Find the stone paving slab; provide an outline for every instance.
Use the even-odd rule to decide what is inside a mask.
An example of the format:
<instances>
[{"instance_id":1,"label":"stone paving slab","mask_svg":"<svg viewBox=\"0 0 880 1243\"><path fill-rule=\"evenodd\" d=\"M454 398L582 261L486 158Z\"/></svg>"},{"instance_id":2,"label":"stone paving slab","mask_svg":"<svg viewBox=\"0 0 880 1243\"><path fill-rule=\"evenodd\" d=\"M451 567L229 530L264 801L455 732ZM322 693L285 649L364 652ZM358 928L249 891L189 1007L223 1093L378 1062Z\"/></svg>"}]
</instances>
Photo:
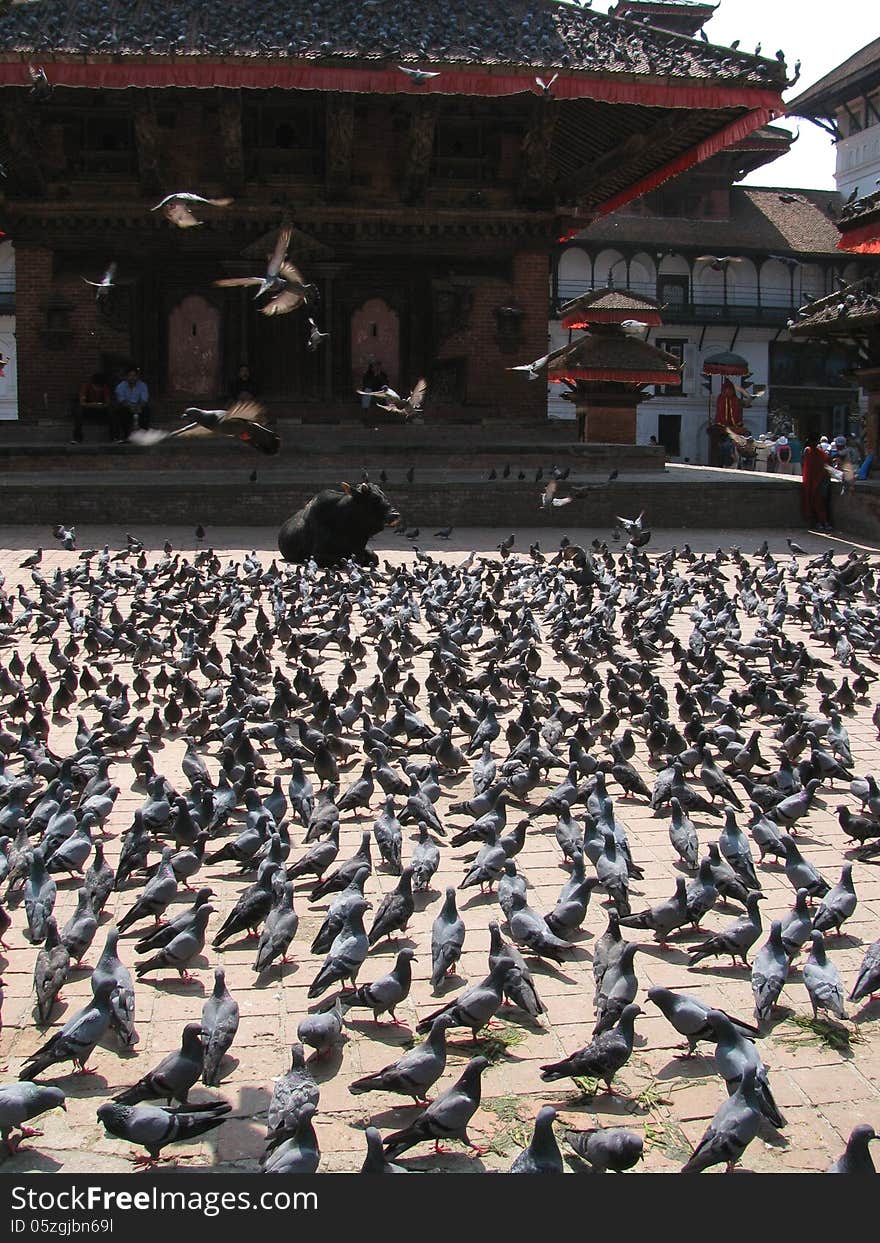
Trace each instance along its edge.
<instances>
[{"instance_id":1,"label":"stone paving slab","mask_svg":"<svg viewBox=\"0 0 880 1243\"><path fill-rule=\"evenodd\" d=\"M484 1158L472 1159L457 1151L438 1159L417 1147L407 1158L412 1169L478 1172L507 1169L542 1103L556 1104L562 1126L625 1125L646 1135L644 1170L677 1170L726 1093L706 1055L683 1061L674 1056L680 1039L644 996L653 984L685 989L750 1020L752 1007L748 970L713 961L689 970L685 951L694 939L677 937L668 953L651 944L649 933L626 933L646 948L635 957L645 1015L638 1020L635 1053L619 1079L628 1096L583 1098L571 1082L544 1084L538 1067L587 1043L593 1023L592 945L607 923L605 907L595 894L575 956L560 967L529 960L548 1013L535 1023L513 1009L504 1015L504 1034L515 1041L484 1075L483 1104L474 1119L471 1136L494 1147ZM293 963L257 981L251 968L254 947L241 937L219 953L208 946L188 984L163 973L137 984L137 1050L122 1055L111 1037L94 1054L95 1076L71 1075L66 1063L43 1076L69 1092L69 1112L42 1117L43 1134L0 1165L2 1172L125 1172L125 1145L105 1135L94 1114L101 1101L136 1080L178 1044L183 1023L198 1020L215 964L222 963L243 1016L217 1092L199 1087L191 1095L196 1102L222 1096L234 1106L230 1123L181 1151L183 1170L252 1171L263 1148L266 1110L274 1076L286 1070L298 1022L312 1005L305 994L320 962L307 948L326 903L308 906L309 880L295 883L295 904L303 920L292 949ZM781 1134L766 1126L742 1162L748 1170L822 1170L836 1157L857 1120L880 1126L880 1001L854 1008L843 1043L833 1047L792 1020L810 1014L798 966L793 967L771 1030L758 1044L788 1124ZM445 885L461 877L460 852L445 850L427 902L421 899L407 934L418 951L412 993L397 1013L404 1026L373 1024L362 1010L350 1013L343 1047L313 1068L322 1088L317 1126L324 1172L358 1169L364 1152L362 1129L372 1121L384 1132L406 1124L415 1113L390 1094L351 1095L348 1083L396 1059L419 1019L486 972L487 920L501 914L492 897L462 893L460 908L469 932L456 979L436 997L430 990L430 930ZM10 948L0 960L5 988L0 1056L6 1083L47 1036L34 1027L32 977L37 950L23 939L24 911L14 904ZM627 825L635 857L645 866L645 879L634 886L634 910L670 892L676 872L665 818L614 790L616 812ZM861 903L844 936L828 940L830 953L850 988L866 945L880 934L880 868L857 862L853 875ZM7 593L30 586L29 572L20 568L23 552L43 547L42 574L77 564L78 553L61 551L44 527L1 527L0 562ZM837 801L854 803L843 784L820 798L801 828L801 848L834 880L848 846L833 814ZM537 910L548 910L565 880L549 817L541 817L520 858ZM254 549L265 566L275 557L274 529L215 529L206 537L226 565ZM110 776L123 787L109 826L108 859L114 865L119 840L145 796L128 763L114 762ZM432 555L457 562L472 551L492 555L505 530L462 529L447 543L431 537L421 547ZM876 693L847 718L857 775L876 770L877 732L869 721ZM698 553L730 543L725 531L654 531L650 556L687 543ZM765 925L790 907L793 895L780 867L761 866ZM216 892L212 931L234 903L242 882L216 864L201 871ZM154 561L168 538L175 550L190 558L199 546L190 530L146 528L137 531ZM537 540L551 552L563 535L582 543L609 533L556 527L517 530L516 554ZM87 970L74 971L48 1028L54 1031L91 995ZM183 740L171 734L154 753L157 769L182 789ZM340 860L353 852L382 803L379 792L368 815L343 817ZM767 539L774 555L791 558L780 532L738 530L734 540L750 555ZM88 962L95 963L109 921L128 909L139 884L112 895ZM442 1088L452 1082L473 1050L468 1033L454 1032ZM108 527L79 530L79 548L123 547L125 531ZM385 942L370 952L360 980L372 980L392 965L397 946ZM393 565L414 559L410 547L389 533L375 543L381 559ZM797 535L808 554L862 546L832 537ZM76 880L61 879L55 914L62 925L75 908ZM464 823L448 813L448 803L469 793L468 777L446 784L438 806L442 819ZM49 743L61 755L73 749L73 724L56 718ZM579 686L544 644L542 673L552 672L569 689ZM393 887L396 879L380 866L367 884L373 902ZM739 907L713 910L705 925L715 931L736 915ZM321 677L331 689L342 661L332 647ZM654 776L639 735L635 763L650 786ZM721 822L697 819L703 846L717 837ZM360 771L362 757L355 753L341 771L343 789ZM133 933L119 941L123 962L134 964ZM371 652L358 678L362 687L372 679L376 666ZM266 751L270 772L280 771L286 789L288 768ZM672 627L684 642L691 624L677 614ZM412 668L421 683L429 668L421 653ZM533 797L532 806L562 777L555 773ZM292 859L301 854L301 829L294 824ZM132 667L121 660L115 670L130 683ZM664 656L661 675L669 684L672 666ZM216 775L216 746L210 747L207 762ZM0 662L7 665L13 648L0 646ZM42 641L35 646L44 665L48 646ZM406 830L405 858L415 838Z\"/></svg>"}]
</instances>

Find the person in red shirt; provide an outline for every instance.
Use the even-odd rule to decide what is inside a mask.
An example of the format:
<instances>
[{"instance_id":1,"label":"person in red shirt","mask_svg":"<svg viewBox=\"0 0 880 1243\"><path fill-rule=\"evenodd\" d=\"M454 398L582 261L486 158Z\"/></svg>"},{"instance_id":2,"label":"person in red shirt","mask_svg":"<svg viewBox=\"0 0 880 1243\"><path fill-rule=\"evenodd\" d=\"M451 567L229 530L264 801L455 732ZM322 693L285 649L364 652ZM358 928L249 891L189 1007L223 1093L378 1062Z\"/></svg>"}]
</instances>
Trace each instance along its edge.
<instances>
[{"instance_id":1,"label":"person in red shirt","mask_svg":"<svg viewBox=\"0 0 880 1243\"><path fill-rule=\"evenodd\" d=\"M817 444L808 446L804 451L802 463L802 512L807 525L826 532L831 530L829 509L830 489L830 477L828 469L831 463L829 455Z\"/></svg>"},{"instance_id":2,"label":"person in red shirt","mask_svg":"<svg viewBox=\"0 0 880 1243\"><path fill-rule=\"evenodd\" d=\"M94 373L89 380L80 386L78 397L74 404L73 414L74 420L72 443L83 443L83 422L85 417L107 419L110 440L119 439L117 421L114 415L110 389L101 373Z\"/></svg>"}]
</instances>

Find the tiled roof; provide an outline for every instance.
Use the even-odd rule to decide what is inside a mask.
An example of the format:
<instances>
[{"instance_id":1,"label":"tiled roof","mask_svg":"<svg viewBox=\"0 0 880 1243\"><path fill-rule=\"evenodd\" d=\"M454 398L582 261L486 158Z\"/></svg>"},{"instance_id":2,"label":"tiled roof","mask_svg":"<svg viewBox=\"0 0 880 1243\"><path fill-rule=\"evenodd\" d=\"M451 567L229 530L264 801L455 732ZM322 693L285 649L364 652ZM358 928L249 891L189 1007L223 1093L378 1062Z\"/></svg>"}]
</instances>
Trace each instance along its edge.
<instances>
[{"instance_id":1,"label":"tiled roof","mask_svg":"<svg viewBox=\"0 0 880 1243\"><path fill-rule=\"evenodd\" d=\"M574 342L550 364L549 371L551 375L565 374L583 370L611 370L633 373L635 383L640 374L663 372L674 376L680 374L680 359L645 342L637 337L620 334L586 334Z\"/></svg>"},{"instance_id":2,"label":"tiled roof","mask_svg":"<svg viewBox=\"0 0 880 1243\"><path fill-rule=\"evenodd\" d=\"M592 310L632 312L646 309L659 310L660 305L657 301L646 296L624 289L617 290L612 287L590 291L571 301L561 308L563 314L576 310Z\"/></svg>"},{"instance_id":3,"label":"tiled roof","mask_svg":"<svg viewBox=\"0 0 880 1243\"><path fill-rule=\"evenodd\" d=\"M741 251L776 251L818 254L838 254L839 233L834 222L841 209L841 196L836 192L745 187L733 187L730 193L730 216L723 219L700 219L634 215L619 213L600 219L579 234L576 240L605 245L623 244L644 246L653 250L658 246L697 247L719 253L737 253Z\"/></svg>"},{"instance_id":4,"label":"tiled roof","mask_svg":"<svg viewBox=\"0 0 880 1243\"><path fill-rule=\"evenodd\" d=\"M859 86L861 78L880 78L880 37L862 48L818 81L787 104L788 114L801 116L824 115L846 96L848 91Z\"/></svg>"},{"instance_id":5,"label":"tiled roof","mask_svg":"<svg viewBox=\"0 0 880 1243\"><path fill-rule=\"evenodd\" d=\"M800 309L797 321L793 323L790 330L793 336L806 336L848 334L876 327L880 322L880 280L876 277L866 277Z\"/></svg>"},{"instance_id":6,"label":"tiled roof","mask_svg":"<svg viewBox=\"0 0 880 1243\"><path fill-rule=\"evenodd\" d=\"M873 193L865 195L843 205L839 218L839 225L842 231L869 223L880 216L880 190Z\"/></svg>"},{"instance_id":7,"label":"tiled roof","mask_svg":"<svg viewBox=\"0 0 880 1243\"><path fill-rule=\"evenodd\" d=\"M188 5L176 0L121 0L98 4L93 0L30 0L5 7L0 20L0 52L31 54L48 59L57 55L292 58L324 61L340 58L361 63L387 59L469 65L515 65L712 82L733 82L746 87L781 88L784 74L780 64L613 18L554 0L223 0L204 0Z\"/></svg>"}]
</instances>

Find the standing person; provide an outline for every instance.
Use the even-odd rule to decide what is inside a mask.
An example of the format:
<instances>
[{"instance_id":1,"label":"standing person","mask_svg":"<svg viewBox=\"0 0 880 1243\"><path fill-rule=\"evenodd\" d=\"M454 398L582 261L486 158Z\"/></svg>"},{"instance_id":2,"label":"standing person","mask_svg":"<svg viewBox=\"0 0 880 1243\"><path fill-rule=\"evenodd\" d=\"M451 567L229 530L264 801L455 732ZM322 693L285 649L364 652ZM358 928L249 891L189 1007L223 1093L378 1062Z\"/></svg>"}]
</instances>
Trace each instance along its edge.
<instances>
[{"instance_id":1,"label":"standing person","mask_svg":"<svg viewBox=\"0 0 880 1243\"><path fill-rule=\"evenodd\" d=\"M830 457L818 443L804 448L802 467L802 513L808 526L815 525L818 530L826 532L831 531L829 506L831 480L827 469L830 465Z\"/></svg>"},{"instance_id":2,"label":"standing person","mask_svg":"<svg viewBox=\"0 0 880 1243\"><path fill-rule=\"evenodd\" d=\"M788 439L785 435L781 435L777 440L774 447L778 465L779 472L783 474L790 474L792 470L792 450Z\"/></svg>"},{"instance_id":3,"label":"standing person","mask_svg":"<svg viewBox=\"0 0 880 1243\"><path fill-rule=\"evenodd\" d=\"M371 358L361 384L361 389L365 394L372 394L384 388L388 383L388 377L378 360ZM366 395L361 398L362 409L368 410L372 404L373 400L372 395Z\"/></svg>"},{"instance_id":4,"label":"standing person","mask_svg":"<svg viewBox=\"0 0 880 1243\"><path fill-rule=\"evenodd\" d=\"M114 394L116 404L121 413L124 437L128 436L135 426L141 429L149 429L151 414L149 404L149 394L147 386L143 380L137 367L130 367L125 376L116 387Z\"/></svg>"},{"instance_id":5,"label":"standing person","mask_svg":"<svg viewBox=\"0 0 880 1243\"><path fill-rule=\"evenodd\" d=\"M800 475L803 456L803 444L796 431L792 431L788 438L789 447L791 451L791 473Z\"/></svg>"}]
</instances>

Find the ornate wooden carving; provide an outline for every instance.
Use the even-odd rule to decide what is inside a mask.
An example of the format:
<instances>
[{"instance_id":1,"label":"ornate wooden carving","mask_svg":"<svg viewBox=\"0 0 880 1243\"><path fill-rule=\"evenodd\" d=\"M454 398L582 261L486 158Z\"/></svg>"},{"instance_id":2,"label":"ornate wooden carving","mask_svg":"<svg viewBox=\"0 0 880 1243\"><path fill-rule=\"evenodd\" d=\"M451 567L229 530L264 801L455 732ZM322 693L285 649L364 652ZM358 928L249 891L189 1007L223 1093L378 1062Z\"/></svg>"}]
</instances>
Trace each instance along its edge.
<instances>
[{"instance_id":1,"label":"ornate wooden carving","mask_svg":"<svg viewBox=\"0 0 880 1243\"><path fill-rule=\"evenodd\" d=\"M152 194L160 192L163 187L162 138L155 114L155 99L152 91L137 92L133 120L140 181L145 192Z\"/></svg>"},{"instance_id":2,"label":"ornate wooden carving","mask_svg":"<svg viewBox=\"0 0 880 1243\"><path fill-rule=\"evenodd\" d=\"M682 123L676 115L666 117L650 130L633 134L585 167L573 178L567 179L565 183L566 194L569 199L583 190L594 187L599 191L602 177L609 172L613 173L615 184L627 185L637 177L646 152L654 151L675 135L681 135Z\"/></svg>"},{"instance_id":3,"label":"ornate wooden carving","mask_svg":"<svg viewBox=\"0 0 880 1243\"><path fill-rule=\"evenodd\" d=\"M414 100L411 113L402 188L402 198L406 203L413 204L424 200L430 174L434 148L437 114L437 107L435 99Z\"/></svg>"},{"instance_id":4,"label":"ornate wooden carving","mask_svg":"<svg viewBox=\"0 0 880 1243\"><path fill-rule=\"evenodd\" d=\"M42 155L42 145L28 106L23 99L8 102L0 114L0 133L3 139L4 155L3 163L6 179L3 189L12 189L27 197L42 197L46 190L46 178Z\"/></svg>"},{"instance_id":5,"label":"ornate wooden carving","mask_svg":"<svg viewBox=\"0 0 880 1243\"><path fill-rule=\"evenodd\" d=\"M325 133L326 151L326 184L329 195L336 198L345 197L350 187L355 122L353 97L349 94L335 94L328 96Z\"/></svg>"},{"instance_id":6,"label":"ornate wooden carving","mask_svg":"<svg viewBox=\"0 0 880 1243\"><path fill-rule=\"evenodd\" d=\"M540 98L535 100L531 121L521 143L521 170L518 189L518 198L521 203L538 206L550 205L554 199L551 150L558 114L558 106L556 100Z\"/></svg>"},{"instance_id":7,"label":"ornate wooden carving","mask_svg":"<svg viewBox=\"0 0 880 1243\"><path fill-rule=\"evenodd\" d=\"M242 127L242 111L241 92L237 90L222 90L219 94L219 105L218 120L222 146L224 177L226 188L234 195L243 189L245 178Z\"/></svg>"}]
</instances>

